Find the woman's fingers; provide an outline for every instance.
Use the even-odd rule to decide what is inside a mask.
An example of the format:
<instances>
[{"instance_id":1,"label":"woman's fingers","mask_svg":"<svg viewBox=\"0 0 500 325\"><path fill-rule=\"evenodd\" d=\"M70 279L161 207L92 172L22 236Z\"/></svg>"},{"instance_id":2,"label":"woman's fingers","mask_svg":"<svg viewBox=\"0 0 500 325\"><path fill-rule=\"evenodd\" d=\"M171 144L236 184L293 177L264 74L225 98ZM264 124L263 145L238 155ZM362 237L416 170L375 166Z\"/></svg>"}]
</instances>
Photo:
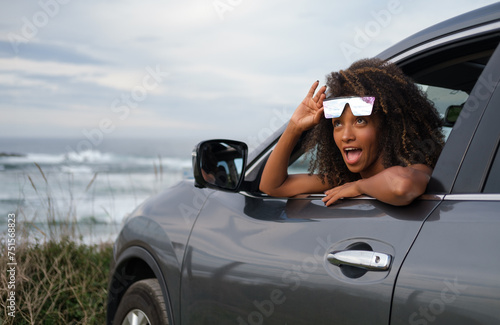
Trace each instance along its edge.
<instances>
[{"instance_id":1,"label":"woman's fingers","mask_svg":"<svg viewBox=\"0 0 500 325\"><path fill-rule=\"evenodd\" d=\"M320 122L322 117L324 113L324 108L321 106L316 112L314 117L314 121L316 124Z\"/></svg>"},{"instance_id":2,"label":"woman's fingers","mask_svg":"<svg viewBox=\"0 0 500 325\"><path fill-rule=\"evenodd\" d=\"M313 96L314 103L315 101L318 105L318 107L321 107L323 105L323 101L325 97L326 98L325 92L327 88L326 86L322 86L318 91L314 97Z\"/></svg>"},{"instance_id":3,"label":"woman's fingers","mask_svg":"<svg viewBox=\"0 0 500 325\"><path fill-rule=\"evenodd\" d=\"M324 205L328 206L334 203L340 199L341 197L338 196L338 194L332 194L328 195L324 198L321 200L326 204Z\"/></svg>"},{"instance_id":4,"label":"woman's fingers","mask_svg":"<svg viewBox=\"0 0 500 325\"><path fill-rule=\"evenodd\" d=\"M331 205L339 199L339 197L337 197L338 192L339 194L340 188L338 187L336 187L329 190L325 191L325 195L326 195L322 200L325 204L327 206Z\"/></svg>"},{"instance_id":5,"label":"woman's fingers","mask_svg":"<svg viewBox=\"0 0 500 325\"><path fill-rule=\"evenodd\" d=\"M342 185L331 189L324 192L326 196L321 200L328 206L334 203L340 199L347 197L355 197L361 195L357 186L356 182L349 182L351 183L346 183Z\"/></svg>"},{"instance_id":6,"label":"woman's fingers","mask_svg":"<svg viewBox=\"0 0 500 325\"><path fill-rule=\"evenodd\" d=\"M307 97L313 98L315 92L319 84L319 80L318 80L314 82L311 87L307 95Z\"/></svg>"},{"instance_id":7,"label":"woman's fingers","mask_svg":"<svg viewBox=\"0 0 500 325\"><path fill-rule=\"evenodd\" d=\"M315 96L315 92L319 84L319 81L315 81L312 85L307 95L304 99L299 105L292 116L291 120L302 130L307 130L316 125L320 122L323 115L323 101L326 96L325 95L326 85L320 88Z\"/></svg>"},{"instance_id":8,"label":"woman's fingers","mask_svg":"<svg viewBox=\"0 0 500 325\"><path fill-rule=\"evenodd\" d=\"M322 108L323 106L323 102L326 97L324 91L326 91L326 86L323 86L320 90L319 94L318 92L319 97L317 102L317 106L318 108Z\"/></svg>"},{"instance_id":9,"label":"woman's fingers","mask_svg":"<svg viewBox=\"0 0 500 325\"><path fill-rule=\"evenodd\" d=\"M326 98L325 92L327 88L327 86L326 85L321 87L320 88L316 94L315 93L319 84L319 80L318 80L314 82L309 90L308 94L307 94L306 98L312 98L314 102L319 103L321 103L321 107L322 106L322 102L324 98Z\"/></svg>"}]
</instances>

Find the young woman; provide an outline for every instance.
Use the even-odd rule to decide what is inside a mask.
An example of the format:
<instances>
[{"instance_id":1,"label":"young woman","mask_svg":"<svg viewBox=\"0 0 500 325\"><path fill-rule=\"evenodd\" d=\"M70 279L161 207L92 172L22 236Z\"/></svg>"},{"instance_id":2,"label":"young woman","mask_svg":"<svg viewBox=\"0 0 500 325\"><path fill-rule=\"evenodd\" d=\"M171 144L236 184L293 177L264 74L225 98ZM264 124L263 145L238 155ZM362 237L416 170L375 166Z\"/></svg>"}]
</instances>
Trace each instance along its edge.
<instances>
[{"instance_id":1,"label":"young woman","mask_svg":"<svg viewBox=\"0 0 500 325\"><path fill-rule=\"evenodd\" d=\"M332 73L327 78L327 85L318 89L319 81L313 84L304 100L299 104L266 164L260 183L260 189L271 196L288 197L306 193L325 193L324 204L330 205L340 199L365 194L392 205L407 205L424 192L443 144L443 136L441 132L441 120L433 105L416 85L393 64L376 59L365 59L355 63L346 70ZM302 134L307 131L306 146L314 154L308 174L288 175L287 170L291 153ZM333 107L334 113L329 112Z\"/></svg>"}]
</instances>

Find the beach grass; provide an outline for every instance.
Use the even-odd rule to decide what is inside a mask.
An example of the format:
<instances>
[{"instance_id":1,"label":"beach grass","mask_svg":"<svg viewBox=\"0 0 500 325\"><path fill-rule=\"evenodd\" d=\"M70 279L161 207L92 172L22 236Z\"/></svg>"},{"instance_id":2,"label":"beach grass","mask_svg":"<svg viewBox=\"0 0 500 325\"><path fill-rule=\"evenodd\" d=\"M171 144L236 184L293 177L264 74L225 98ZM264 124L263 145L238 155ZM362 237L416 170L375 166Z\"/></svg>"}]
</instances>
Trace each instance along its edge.
<instances>
[{"instance_id":1,"label":"beach grass","mask_svg":"<svg viewBox=\"0 0 500 325\"><path fill-rule=\"evenodd\" d=\"M106 311L107 291L112 253L113 242L87 243L83 242L79 223L76 217L73 202L63 209L55 205L50 190L50 183L41 167L37 166L43 180L41 184L35 182L33 177L26 175L40 201L40 215L26 217L21 208L9 215L9 222L0 224L4 230L0 244L0 262L5 271L0 273L0 325L9 324L106 324ZM96 173L84 191L89 190L96 178ZM46 221L40 223L41 214Z\"/></svg>"},{"instance_id":2,"label":"beach grass","mask_svg":"<svg viewBox=\"0 0 500 325\"><path fill-rule=\"evenodd\" d=\"M78 244L70 238L64 238L57 241L49 241L42 244L30 245L25 243L16 246L15 285L15 301L9 300L11 289L6 285L0 285L1 306L3 314L0 318L0 324L105 324L106 310L107 288L112 252L112 243L107 243L96 245L84 245ZM11 273L2 272L0 278L2 284L8 284ZM0 261L4 266L8 264L7 255L1 254ZM2 243L2 253L8 249Z\"/></svg>"},{"instance_id":3,"label":"beach grass","mask_svg":"<svg viewBox=\"0 0 500 325\"><path fill-rule=\"evenodd\" d=\"M115 233L118 229L118 225L101 224L94 216L80 217L77 211L81 199L72 191L95 198L92 189L98 176L96 172L84 188L75 188L71 180L64 184L57 183L47 175L39 164L35 163L37 172L33 175L26 174L24 179L37 195L36 211L26 212L21 205L10 215L14 221L5 222L0 219L0 262L5 271L0 273L0 325L13 324L48 324L52 325L65 324L106 324L107 293L113 249L112 239L102 239L98 230ZM153 165L155 179L153 191L157 192L163 181L163 169L162 158L158 155L158 162ZM67 193L68 199L62 204L54 196L62 190Z\"/></svg>"}]
</instances>

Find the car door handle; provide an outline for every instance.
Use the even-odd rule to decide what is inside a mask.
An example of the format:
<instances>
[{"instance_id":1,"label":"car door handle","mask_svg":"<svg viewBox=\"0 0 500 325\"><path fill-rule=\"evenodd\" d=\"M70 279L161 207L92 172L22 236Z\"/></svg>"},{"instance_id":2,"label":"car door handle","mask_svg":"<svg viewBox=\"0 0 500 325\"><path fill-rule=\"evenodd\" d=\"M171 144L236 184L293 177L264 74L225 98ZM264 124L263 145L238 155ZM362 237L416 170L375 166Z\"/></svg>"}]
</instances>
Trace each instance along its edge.
<instances>
[{"instance_id":1,"label":"car door handle","mask_svg":"<svg viewBox=\"0 0 500 325\"><path fill-rule=\"evenodd\" d=\"M384 271L388 270L392 260L392 256L388 254L380 253L371 251L353 250L346 250L344 251L334 251L327 255L327 259L330 263L339 267L343 265L357 267L372 271Z\"/></svg>"}]
</instances>

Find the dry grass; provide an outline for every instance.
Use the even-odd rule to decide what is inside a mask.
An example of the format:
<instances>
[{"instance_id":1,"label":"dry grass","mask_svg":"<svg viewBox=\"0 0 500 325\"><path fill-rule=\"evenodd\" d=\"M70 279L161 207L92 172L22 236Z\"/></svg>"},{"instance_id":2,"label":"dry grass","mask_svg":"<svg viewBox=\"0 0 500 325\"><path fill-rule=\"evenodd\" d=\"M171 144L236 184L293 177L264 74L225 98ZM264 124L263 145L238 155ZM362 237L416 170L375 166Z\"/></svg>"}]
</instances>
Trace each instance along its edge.
<instances>
[{"instance_id":1,"label":"dry grass","mask_svg":"<svg viewBox=\"0 0 500 325\"><path fill-rule=\"evenodd\" d=\"M0 241L0 264L7 271L0 273L0 324L105 324L107 290L109 271L112 255L112 243L93 245L82 244L72 201L67 212L58 211L51 196L49 182L41 167L37 166L44 181L39 187L28 174L27 178L41 201L41 207L46 216L47 234L36 227L36 223L25 216L21 210L16 213L15 261L16 265L9 265L7 240ZM15 267L15 317L9 316L11 302L7 300L12 290L8 285L12 275L7 270L11 267ZM86 188L85 193L91 187L97 175L96 173ZM43 240L35 239L41 232L44 236Z\"/></svg>"},{"instance_id":2,"label":"dry grass","mask_svg":"<svg viewBox=\"0 0 500 325\"><path fill-rule=\"evenodd\" d=\"M16 246L16 291L15 318L8 316L9 312L7 298L10 290L4 285L0 286L1 306L4 312L4 324L105 324L105 315L109 269L112 253L112 244L106 244L90 246L79 245L67 238L57 242L52 241L34 246L24 245ZM5 284L9 282L9 273L3 272L0 276L1 283ZM1 255L0 260L1 265L7 265L7 255ZM2 244L2 251L6 252L6 247Z\"/></svg>"}]
</instances>

